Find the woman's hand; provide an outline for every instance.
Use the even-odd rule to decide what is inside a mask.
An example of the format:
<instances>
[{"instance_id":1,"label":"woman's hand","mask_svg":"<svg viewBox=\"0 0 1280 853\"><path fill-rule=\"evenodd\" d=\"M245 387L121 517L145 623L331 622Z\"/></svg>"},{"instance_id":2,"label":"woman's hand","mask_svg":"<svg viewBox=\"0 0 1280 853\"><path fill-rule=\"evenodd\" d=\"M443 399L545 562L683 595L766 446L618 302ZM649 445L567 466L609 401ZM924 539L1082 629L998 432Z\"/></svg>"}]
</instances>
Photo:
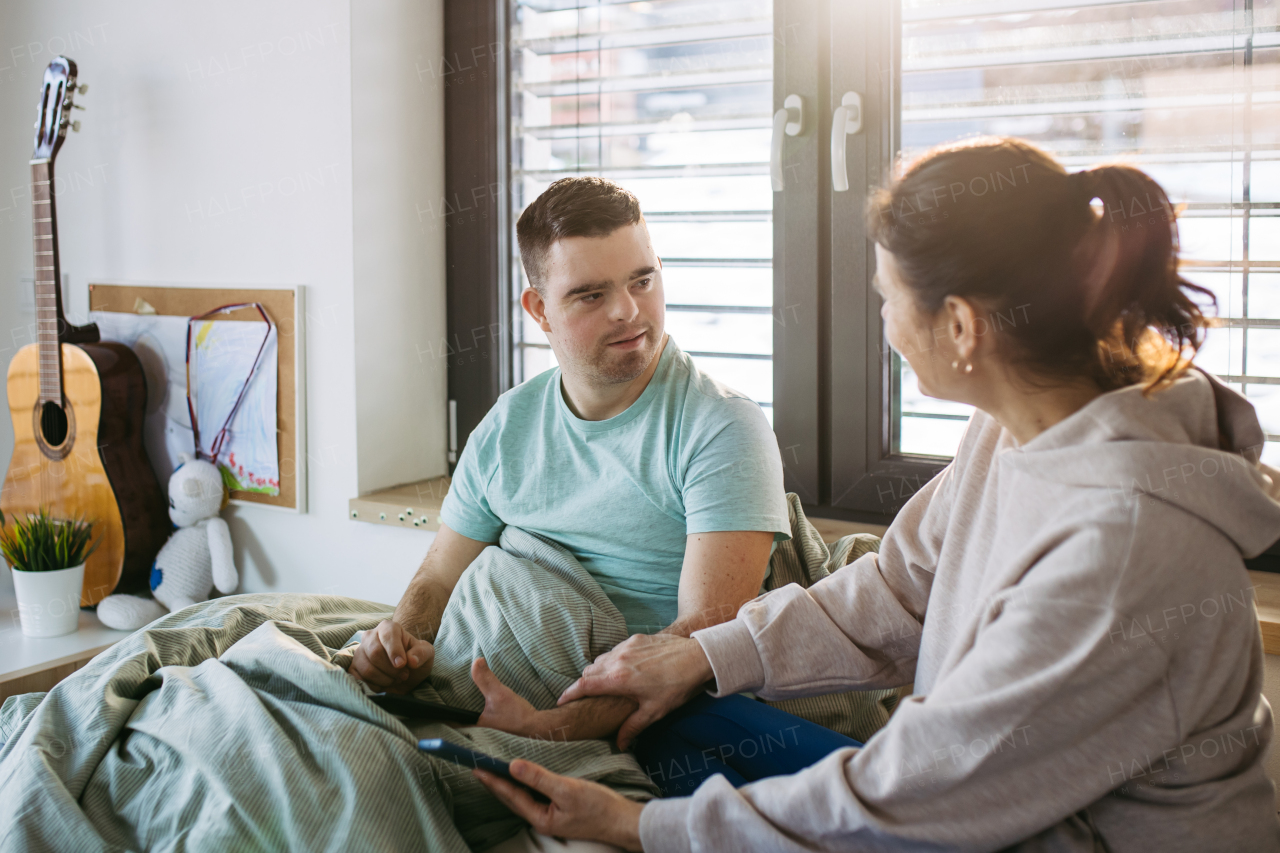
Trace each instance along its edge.
<instances>
[{"instance_id":1,"label":"woman's hand","mask_svg":"<svg viewBox=\"0 0 1280 853\"><path fill-rule=\"evenodd\" d=\"M632 636L585 668L581 677L567 688L558 701L558 705L589 696L610 695L630 698L640 706L623 723L618 732L618 747L624 750L643 729L691 699L713 678L712 668L700 645L695 639L669 634L646 635L638 634Z\"/></svg>"},{"instance_id":2,"label":"woman's hand","mask_svg":"<svg viewBox=\"0 0 1280 853\"><path fill-rule=\"evenodd\" d=\"M477 769L472 772L511 811L528 821L537 832L554 837L597 841L640 852L639 821L643 804L635 802L598 783L557 775L536 764L523 760L515 760L510 763L510 774L519 782L544 794L551 802L541 803L534 800L529 791L496 775Z\"/></svg>"}]
</instances>

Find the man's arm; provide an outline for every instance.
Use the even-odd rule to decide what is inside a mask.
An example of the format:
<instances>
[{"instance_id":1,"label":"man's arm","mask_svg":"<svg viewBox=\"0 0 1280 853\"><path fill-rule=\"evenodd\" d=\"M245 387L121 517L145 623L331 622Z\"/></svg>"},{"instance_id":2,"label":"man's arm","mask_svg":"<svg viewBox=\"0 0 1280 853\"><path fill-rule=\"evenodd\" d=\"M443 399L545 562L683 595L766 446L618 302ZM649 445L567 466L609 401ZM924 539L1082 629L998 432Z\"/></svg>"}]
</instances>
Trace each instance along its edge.
<instances>
[{"instance_id":1,"label":"man's arm","mask_svg":"<svg viewBox=\"0 0 1280 853\"><path fill-rule=\"evenodd\" d=\"M765 574L774 533L754 531L734 531L692 534L688 536L680 580L677 620L661 632L686 637L694 631L732 619L741 605L757 596ZM479 724L530 737L560 740L590 739L611 736L638 706L630 698L614 696L589 697L540 712L497 680L482 661L473 666L473 676L487 700Z\"/></svg>"},{"instance_id":2,"label":"man's arm","mask_svg":"<svg viewBox=\"0 0 1280 853\"><path fill-rule=\"evenodd\" d=\"M688 536L679 587L677 620L659 633L672 634L687 637L694 631L733 619L742 604L757 597L765 576L774 536L771 532L749 531L735 531L692 534Z\"/></svg>"},{"instance_id":3,"label":"man's arm","mask_svg":"<svg viewBox=\"0 0 1280 853\"><path fill-rule=\"evenodd\" d=\"M349 670L375 687L396 692L406 692L415 688L430 673L434 658L433 641L451 592L464 571L489 544L465 537L442 524L427 554L408 587L390 620L385 620L372 630L365 632Z\"/></svg>"},{"instance_id":4,"label":"man's arm","mask_svg":"<svg viewBox=\"0 0 1280 853\"><path fill-rule=\"evenodd\" d=\"M402 626L412 635L422 640L433 641L449 597L461 575L489 544L463 536L442 523L426 556L407 588L393 615L393 620Z\"/></svg>"}]
</instances>

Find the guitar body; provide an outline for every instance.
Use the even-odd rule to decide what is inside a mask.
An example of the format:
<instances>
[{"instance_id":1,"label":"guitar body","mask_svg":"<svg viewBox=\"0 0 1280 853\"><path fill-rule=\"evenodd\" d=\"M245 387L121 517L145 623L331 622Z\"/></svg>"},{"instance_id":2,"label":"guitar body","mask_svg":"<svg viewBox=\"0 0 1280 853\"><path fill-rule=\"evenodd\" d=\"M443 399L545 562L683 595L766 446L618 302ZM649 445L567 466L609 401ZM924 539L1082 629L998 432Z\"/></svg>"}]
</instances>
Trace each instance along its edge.
<instances>
[{"instance_id":1,"label":"guitar body","mask_svg":"<svg viewBox=\"0 0 1280 853\"><path fill-rule=\"evenodd\" d=\"M86 562L81 606L92 606L113 592L147 593L151 564L170 532L166 499L147 457L142 440L146 401L145 377L136 355L124 344L106 342L79 344L61 343L63 390L67 413L67 438L51 449L40 431L40 345L34 344L22 348L9 364L7 387L15 440L13 456L0 495L0 509L10 518L46 508L57 518L84 517L94 522L94 539L100 543Z\"/></svg>"}]
</instances>

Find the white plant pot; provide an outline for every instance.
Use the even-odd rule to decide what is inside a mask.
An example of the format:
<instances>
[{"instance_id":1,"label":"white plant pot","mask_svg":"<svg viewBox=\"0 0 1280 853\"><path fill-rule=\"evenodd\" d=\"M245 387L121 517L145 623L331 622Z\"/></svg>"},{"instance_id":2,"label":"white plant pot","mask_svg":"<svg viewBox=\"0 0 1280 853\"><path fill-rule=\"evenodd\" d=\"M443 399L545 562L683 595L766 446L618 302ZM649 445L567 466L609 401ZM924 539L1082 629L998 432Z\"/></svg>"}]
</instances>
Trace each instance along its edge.
<instances>
[{"instance_id":1,"label":"white plant pot","mask_svg":"<svg viewBox=\"0 0 1280 853\"><path fill-rule=\"evenodd\" d=\"M26 636L37 638L57 637L75 632L78 628L84 572L84 564L61 570L36 572L11 569L22 630Z\"/></svg>"}]
</instances>

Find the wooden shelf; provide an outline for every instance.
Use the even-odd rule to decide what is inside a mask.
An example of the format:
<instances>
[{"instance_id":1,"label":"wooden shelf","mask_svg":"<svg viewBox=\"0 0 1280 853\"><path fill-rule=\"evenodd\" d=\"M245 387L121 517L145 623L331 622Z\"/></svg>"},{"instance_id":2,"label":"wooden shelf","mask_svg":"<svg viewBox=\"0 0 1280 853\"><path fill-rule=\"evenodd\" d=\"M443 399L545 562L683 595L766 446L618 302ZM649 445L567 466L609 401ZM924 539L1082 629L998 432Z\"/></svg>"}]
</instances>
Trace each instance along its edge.
<instances>
[{"instance_id":1,"label":"wooden shelf","mask_svg":"<svg viewBox=\"0 0 1280 853\"><path fill-rule=\"evenodd\" d=\"M440 526L440 511L444 498L448 491L451 478L446 476L407 484L377 491L349 500L349 516L352 520L429 531L438 531Z\"/></svg>"},{"instance_id":2,"label":"wooden shelf","mask_svg":"<svg viewBox=\"0 0 1280 853\"><path fill-rule=\"evenodd\" d=\"M129 632L111 630L103 625L92 610L80 610L78 631L60 637L48 638L33 638L25 636L20 629L18 609L9 569L0 564L0 678L0 702L12 695L47 691L55 684L81 667L96 655L127 636Z\"/></svg>"}]
</instances>

